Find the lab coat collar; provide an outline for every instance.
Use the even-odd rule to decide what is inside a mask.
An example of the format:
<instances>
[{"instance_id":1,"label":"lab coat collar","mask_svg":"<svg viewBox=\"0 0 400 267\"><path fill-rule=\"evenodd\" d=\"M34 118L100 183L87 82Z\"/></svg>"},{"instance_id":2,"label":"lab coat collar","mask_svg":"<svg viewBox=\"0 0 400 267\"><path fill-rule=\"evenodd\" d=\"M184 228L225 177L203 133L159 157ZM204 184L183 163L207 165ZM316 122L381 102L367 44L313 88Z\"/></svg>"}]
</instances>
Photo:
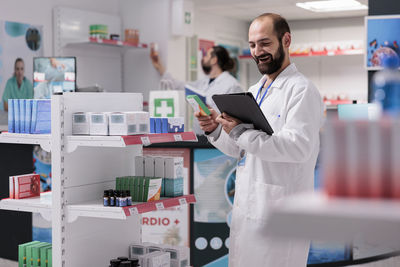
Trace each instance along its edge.
<instances>
[{"instance_id":1,"label":"lab coat collar","mask_svg":"<svg viewBox=\"0 0 400 267\"><path fill-rule=\"evenodd\" d=\"M297 72L297 69L294 63L292 63L286 67L275 79L272 84L271 87L272 88L282 89L282 86L285 81L294 73ZM258 87L259 86L261 86L267 79L267 75L265 75L260 79Z\"/></svg>"},{"instance_id":2,"label":"lab coat collar","mask_svg":"<svg viewBox=\"0 0 400 267\"><path fill-rule=\"evenodd\" d=\"M222 80L226 79L224 77L231 74L228 73L230 72L225 71L223 72L219 75L217 76L213 82L213 83L217 83L221 80Z\"/></svg>"}]
</instances>

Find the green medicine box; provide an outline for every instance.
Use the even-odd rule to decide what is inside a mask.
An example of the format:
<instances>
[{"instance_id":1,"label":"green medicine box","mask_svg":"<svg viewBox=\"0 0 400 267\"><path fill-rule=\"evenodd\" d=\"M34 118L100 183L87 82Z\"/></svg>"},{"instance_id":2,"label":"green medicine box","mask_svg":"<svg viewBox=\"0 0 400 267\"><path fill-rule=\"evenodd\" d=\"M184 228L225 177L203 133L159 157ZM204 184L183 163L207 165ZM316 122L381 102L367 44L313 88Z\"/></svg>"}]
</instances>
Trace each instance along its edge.
<instances>
[{"instance_id":1,"label":"green medicine box","mask_svg":"<svg viewBox=\"0 0 400 267\"><path fill-rule=\"evenodd\" d=\"M49 248L47 251L47 256L48 262L47 267L52 267L52 248Z\"/></svg>"},{"instance_id":2,"label":"green medicine box","mask_svg":"<svg viewBox=\"0 0 400 267\"><path fill-rule=\"evenodd\" d=\"M134 201L134 195L133 197L134 189L134 177L130 176L132 177L129 177L129 189L128 189L130 192L131 198L132 196L132 201Z\"/></svg>"},{"instance_id":3,"label":"green medicine box","mask_svg":"<svg viewBox=\"0 0 400 267\"><path fill-rule=\"evenodd\" d=\"M49 243L43 242L42 243L36 244L32 246L32 256L33 260L32 265L34 267L40 267L43 265L40 265L41 248L48 247L49 245Z\"/></svg>"},{"instance_id":4,"label":"green medicine box","mask_svg":"<svg viewBox=\"0 0 400 267\"><path fill-rule=\"evenodd\" d=\"M143 202L144 188L145 177L139 177L138 195L139 198L138 199L139 202Z\"/></svg>"},{"instance_id":5,"label":"green medicine box","mask_svg":"<svg viewBox=\"0 0 400 267\"><path fill-rule=\"evenodd\" d=\"M139 196L139 183L140 177L136 176L134 178L133 190L134 190L132 194L133 194L132 197L133 201L138 202L140 201Z\"/></svg>"},{"instance_id":6,"label":"green medicine box","mask_svg":"<svg viewBox=\"0 0 400 267\"><path fill-rule=\"evenodd\" d=\"M27 266L27 248L32 245L33 245L41 242L37 241L33 241L24 244L20 244L18 247L18 266L21 267Z\"/></svg>"},{"instance_id":7,"label":"green medicine box","mask_svg":"<svg viewBox=\"0 0 400 267\"><path fill-rule=\"evenodd\" d=\"M118 177L116 179L116 190L121 190L121 179L122 178Z\"/></svg>"},{"instance_id":8,"label":"green medicine box","mask_svg":"<svg viewBox=\"0 0 400 267\"><path fill-rule=\"evenodd\" d=\"M26 267L33 267L33 249L34 247L39 245L43 243L42 242L38 242L34 244L32 244L26 247Z\"/></svg>"},{"instance_id":9,"label":"green medicine box","mask_svg":"<svg viewBox=\"0 0 400 267\"><path fill-rule=\"evenodd\" d=\"M40 248L40 266L43 267L47 267L48 265L47 251L52 248L52 245L51 244L47 244L49 245Z\"/></svg>"}]
</instances>

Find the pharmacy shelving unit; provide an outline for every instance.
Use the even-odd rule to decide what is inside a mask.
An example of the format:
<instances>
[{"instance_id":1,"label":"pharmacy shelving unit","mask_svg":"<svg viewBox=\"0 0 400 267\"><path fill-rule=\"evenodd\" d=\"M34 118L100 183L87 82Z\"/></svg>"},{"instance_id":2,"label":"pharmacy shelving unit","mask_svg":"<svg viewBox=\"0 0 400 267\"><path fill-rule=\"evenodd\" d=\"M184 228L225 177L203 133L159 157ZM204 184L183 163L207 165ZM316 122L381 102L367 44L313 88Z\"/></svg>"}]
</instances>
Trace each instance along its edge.
<instances>
[{"instance_id":1,"label":"pharmacy shelving unit","mask_svg":"<svg viewBox=\"0 0 400 267\"><path fill-rule=\"evenodd\" d=\"M311 192L297 195L284 200L271 210L268 223L270 227L270 232L280 237L284 237L304 239L347 242L361 236L367 240L376 241L384 241L388 243L398 242L400 239L400 233L398 230L400 226L400 200L370 199L348 198L328 197L324 192Z\"/></svg>"},{"instance_id":2,"label":"pharmacy shelving unit","mask_svg":"<svg viewBox=\"0 0 400 267\"><path fill-rule=\"evenodd\" d=\"M72 137L72 113L80 111L108 112L117 111L137 111L142 110L143 98L141 94L129 93L67 93L53 96L51 106L52 114L51 135L27 135L6 133L0 134L0 142L13 143L39 144L45 148L50 148L52 155L52 192L42 194L41 197L20 200L6 199L0 201L0 208L9 210L33 212L38 212L52 223L53 266L71 267L76 266L105 266L110 259L122 255L128 255L129 244L141 241L140 213L157 210L195 202L195 197L191 195L157 201L152 203L136 203L132 206L126 207L102 207L102 195L104 190L115 187L115 177L134 174L134 156L141 155L143 146L154 142L187 141L197 141L195 133L182 133L138 136L134 137L120 136L93 137L87 136Z\"/></svg>"},{"instance_id":3,"label":"pharmacy shelving unit","mask_svg":"<svg viewBox=\"0 0 400 267\"><path fill-rule=\"evenodd\" d=\"M304 57L325 56L331 56L352 55L363 55L364 53L364 49L362 48L354 48L352 49L338 49L330 50L314 51L310 50L306 52L294 52L290 53L290 57ZM238 57L241 59L252 59L251 55L245 54L247 55L242 55Z\"/></svg>"}]
</instances>

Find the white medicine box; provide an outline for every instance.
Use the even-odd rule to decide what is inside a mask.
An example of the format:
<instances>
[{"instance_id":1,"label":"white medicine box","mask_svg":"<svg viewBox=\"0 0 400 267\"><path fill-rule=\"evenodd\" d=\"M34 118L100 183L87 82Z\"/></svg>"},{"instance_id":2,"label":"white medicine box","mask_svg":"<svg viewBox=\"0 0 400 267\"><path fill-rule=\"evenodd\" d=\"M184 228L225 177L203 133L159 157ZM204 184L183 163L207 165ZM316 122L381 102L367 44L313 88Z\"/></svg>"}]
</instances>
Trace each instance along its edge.
<instances>
[{"instance_id":1,"label":"white medicine box","mask_svg":"<svg viewBox=\"0 0 400 267\"><path fill-rule=\"evenodd\" d=\"M149 116L148 112L143 112L115 112L110 114L109 129L109 135L126 135L145 134L149 132Z\"/></svg>"},{"instance_id":2,"label":"white medicine box","mask_svg":"<svg viewBox=\"0 0 400 267\"><path fill-rule=\"evenodd\" d=\"M90 135L108 135L108 114L104 112L97 112L99 113L92 112L94 113L90 113Z\"/></svg>"},{"instance_id":3,"label":"white medicine box","mask_svg":"<svg viewBox=\"0 0 400 267\"><path fill-rule=\"evenodd\" d=\"M75 135L89 135L90 133L90 113L88 112L75 112L77 113L73 113L72 124L72 134Z\"/></svg>"}]
</instances>

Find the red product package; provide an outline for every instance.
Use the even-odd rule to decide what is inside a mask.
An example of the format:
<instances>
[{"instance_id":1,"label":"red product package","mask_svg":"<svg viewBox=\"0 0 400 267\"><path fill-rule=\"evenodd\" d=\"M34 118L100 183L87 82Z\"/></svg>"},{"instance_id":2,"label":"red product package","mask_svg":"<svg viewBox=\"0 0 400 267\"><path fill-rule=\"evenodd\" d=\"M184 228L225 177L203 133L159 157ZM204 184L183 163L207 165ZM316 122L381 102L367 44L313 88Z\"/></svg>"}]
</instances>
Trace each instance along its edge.
<instances>
[{"instance_id":1,"label":"red product package","mask_svg":"<svg viewBox=\"0 0 400 267\"><path fill-rule=\"evenodd\" d=\"M14 198L17 199L29 198L31 197L40 196L40 175L36 174L27 174L25 175L13 176L14 180Z\"/></svg>"}]
</instances>

